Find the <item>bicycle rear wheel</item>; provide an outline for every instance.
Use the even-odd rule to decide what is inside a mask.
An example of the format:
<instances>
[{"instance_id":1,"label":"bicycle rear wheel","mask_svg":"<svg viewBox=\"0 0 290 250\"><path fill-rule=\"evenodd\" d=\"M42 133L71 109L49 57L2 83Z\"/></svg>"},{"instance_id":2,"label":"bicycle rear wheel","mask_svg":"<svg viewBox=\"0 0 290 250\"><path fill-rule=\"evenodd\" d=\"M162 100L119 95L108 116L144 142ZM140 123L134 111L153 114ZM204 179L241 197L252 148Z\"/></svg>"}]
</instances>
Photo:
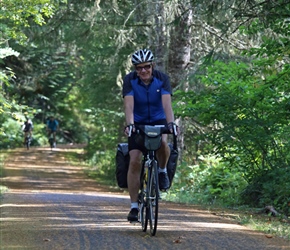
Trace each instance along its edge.
<instances>
[{"instance_id":1,"label":"bicycle rear wheel","mask_svg":"<svg viewBox=\"0 0 290 250\"><path fill-rule=\"evenodd\" d=\"M153 161L152 164L149 179L149 189L148 187L149 194L149 198L147 201L147 216L149 221L150 227L150 233L153 237L156 234L158 218L158 203L159 191L158 178L157 161Z\"/></svg>"},{"instance_id":2,"label":"bicycle rear wheel","mask_svg":"<svg viewBox=\"0 0 290 250\"><path fill-rule=\"evenodd\" d=\"M30 138L28 137L27 136L25 140L26 146L26 148L29 149L30 147Z\"/></svg>"},{"instance_id":3,"label":"bicycle rear wheel","mask_svg":"<svg viewBox=\"0 0 290 250\"><path fill-rule=\"evenodd\" d=\"M49 139L49 142L51 150L53 149L54 141L54 140L51 136Z\"/></svg>"}]
</instances>

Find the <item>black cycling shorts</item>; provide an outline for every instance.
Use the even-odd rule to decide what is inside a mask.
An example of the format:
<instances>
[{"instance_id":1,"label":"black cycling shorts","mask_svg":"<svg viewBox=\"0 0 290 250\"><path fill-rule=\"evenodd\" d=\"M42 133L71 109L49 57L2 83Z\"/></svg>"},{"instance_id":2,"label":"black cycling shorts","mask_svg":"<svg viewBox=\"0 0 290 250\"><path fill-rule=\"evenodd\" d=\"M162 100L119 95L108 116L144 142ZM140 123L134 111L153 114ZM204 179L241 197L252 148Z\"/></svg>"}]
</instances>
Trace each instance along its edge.
<instances>
[{"instance_id":1,"label":"black cycling shorts","mask_svg":"<svg viewBox=\"0 0 290 250\"><path fill-rule=\"evenodd\" d=\"M27 132L33 131L32 130L32 128L26 128L22 131Z\"/></svg>"},{"instance_id":2,"label":"black cycling shorts","mask_svg":"<svg viewBox=\"0 0 290 250\"><path fill-rule=\"evenodd\" d=\"M129 138L128 136L128 147L129 151L136 149L137 149L143 152L146 151L146 150L142 144L138 143L138 138L140 135L134 133L133 132ZM167 122L165 118L164 120L159 120L155 122L149 123L135 123L136 126L141 125L152 125L150 126L157 125L163 125L167 126Z\"/></svg>"}]
</instances>

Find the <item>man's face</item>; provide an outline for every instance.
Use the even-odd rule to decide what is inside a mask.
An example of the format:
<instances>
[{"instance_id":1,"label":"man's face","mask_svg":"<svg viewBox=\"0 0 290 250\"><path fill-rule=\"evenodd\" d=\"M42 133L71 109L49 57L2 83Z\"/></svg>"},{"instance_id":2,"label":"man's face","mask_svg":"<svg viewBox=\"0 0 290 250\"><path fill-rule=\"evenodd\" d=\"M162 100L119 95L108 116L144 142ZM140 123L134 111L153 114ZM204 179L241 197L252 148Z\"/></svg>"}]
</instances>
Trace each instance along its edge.
<instances>
[{"instance_id":1,"label":"man's face","mask_svg":"<svg viewBox=\"0 0 290 250\"><path fill-rule=\"evenodd\" d=\"M135 66L136 71L138 76L139 76L142 81L150 80L152 75L152 64L151 62L147 62L145 63L139 64Z\"/></svg>"}]
</instances>

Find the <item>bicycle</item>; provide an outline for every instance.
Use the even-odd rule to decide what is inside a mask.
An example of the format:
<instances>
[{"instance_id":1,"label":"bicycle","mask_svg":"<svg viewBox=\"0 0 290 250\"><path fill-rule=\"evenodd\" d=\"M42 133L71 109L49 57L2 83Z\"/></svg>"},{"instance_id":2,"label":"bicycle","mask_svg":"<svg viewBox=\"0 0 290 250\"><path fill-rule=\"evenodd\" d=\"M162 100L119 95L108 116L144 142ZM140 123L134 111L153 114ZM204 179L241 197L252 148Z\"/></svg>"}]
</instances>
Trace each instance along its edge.
<instances>
[{"instance_id":1,"label":"bicycle","mask_svg":"<svg viewBox=\"0 0 290 250\"><path fill-rule=\"evenodd\" d=\"M147 231L148 221L149 223L151 236L155 236L157 230L158 218L158 214L160 194L158 176L158 165L157 160L155 155L156 151L160 148L162 139L162 134L171 134L167 127L163 126L138 125L136 129L135 133L141 134L142 138L142 143L146 150L143 154L142 168L140 178L140 187L138 203L139 203L139 216L138 221L141 223L142 231L145 232ZM175 145L176 147L176 127L174 127L174 131L173 135Z\"/></svg>"},{"instance_id":2,"label":"bicycle","mask_svg":"<svg viewBox=\"0 0 290 250\"><path fill-rule=\"evenodd\" d=\"M50 133L49 137L49 141L48 139L51 150L55 147L54 136L53 138L53 133Z\"/></svg>"},{"instance_id":3,"label":"bicycle","mask_svg":"<svg viewBox=\"0 0 290 250\"><path fill-rule=\"evenodd\" d=\"M25 145L28 151L30 148L31 141L31 137L28 133L28 135L26 135L25 140Z\"/></svg>"}]
</instances>

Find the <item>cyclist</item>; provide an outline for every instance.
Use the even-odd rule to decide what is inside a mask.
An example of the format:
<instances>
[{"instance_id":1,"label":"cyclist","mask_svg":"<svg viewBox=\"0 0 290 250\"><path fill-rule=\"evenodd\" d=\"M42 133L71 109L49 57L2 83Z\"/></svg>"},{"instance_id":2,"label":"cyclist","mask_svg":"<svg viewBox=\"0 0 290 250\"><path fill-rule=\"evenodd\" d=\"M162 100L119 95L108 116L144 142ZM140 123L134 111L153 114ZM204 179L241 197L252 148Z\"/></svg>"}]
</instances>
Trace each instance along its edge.
<instances>
[{"instance_id":1,"label":"cyclist","mask_svg":"<svg viewBox=\"0 0 290 250\"><path fill-rule=\"evenodd\" d=\"M27 119L24 123L22 127L22 129L24 132L24 140L23 144L25 144L25 142L27 135L29 135L31 139L32 136L33 124L31 120L29 119Z\"/></svg>"},{"instance_id":2,"label":"cyclist","mask_svg":"<svg viewBox=\"0 0 290 250\"><path fill-rule=\"evenodd\" d=\"M131 72L124 77L124 81L122 93L124 100L124 109L126 122L125 133L128 136L130 129L135 131L135 125L168 125L171 132L173 132L174 118L171 101L172 92L169 77L165 74L154 69L154 56L150 49L140 49L132 54L131 60L136 70ZM135 141L136 134L132 134L128 139L128 143L130 159L129 168L127 177L128 183L128 187L131 203L131 209L127 218L129 222L138 221L138 195L140 184L140 178L142 155L142 146ZM162 137L162 144L156 155L158 160L159 168L159 187L161 191L166 191L170 185L166 167L170 154L170 150L167 143L167 136L165 133Z\"/></svg>"},{"instance_id":3,"label":"cyclist","mask_svg":"<svg viewBox=\"0 0 290 250\"><path fill-rule=\"evenodd\" d=\"M54 148L56 144L56 133L59 128L59 124L57 120L56 120L54 116L51 116L47 122L47 128L48 136L49 138L51 134L53 134L54 144Z\"/></svg>"}]
</instances>

